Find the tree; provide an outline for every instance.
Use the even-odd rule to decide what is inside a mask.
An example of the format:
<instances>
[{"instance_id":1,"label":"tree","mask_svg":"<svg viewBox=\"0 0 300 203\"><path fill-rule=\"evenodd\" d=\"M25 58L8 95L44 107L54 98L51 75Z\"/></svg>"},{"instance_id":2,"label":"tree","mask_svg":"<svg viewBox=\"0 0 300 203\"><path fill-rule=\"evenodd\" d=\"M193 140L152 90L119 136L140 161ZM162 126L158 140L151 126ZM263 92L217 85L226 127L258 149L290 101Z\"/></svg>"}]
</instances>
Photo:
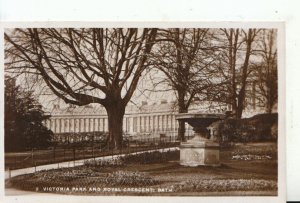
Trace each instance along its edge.
<instances>
[{"instance_id":1,"label":"tree","mask_svg":"<svg viewBox=\"0 0 300 203\"><path fill-rule=\"evenodd\" d=\"M17 151L35 148L44 148L50 145L53 133L43 125L43 121L44 121L50 118L50 116L45 114L42 109L41 105L33 98L32 92L22 91L19 86L15 86L15 79L6 76L5 81L5 151Z\"/></svg>"},{"instance_id":2,"label":"tree","mask_svg":"<svg viewBox=\"0 0 300 203\"><path fill-rule=\"evenodd\" d=\"M256 80L257 78L258 89L257 94L258 92L259 97L257 97L263 104L267 113L272 113L272 110L278 99L278 85L277 62L277 56L276 35L276 31L273 29L269 30L263 30L260 41L259 45L259 51L258 49L259 54L262 58L262 62L258 64L255 72Z\"/></svg>"},{"instance_id":3,"label":"tree","mask_svg":"<svg viewBox=\"0 0 300 203\"><path fill-rule=\"evenodd\" d=\"M236 118L241 118L243 111L245 107L245 101L247 89L248 82L250 74L253 70L250 66L252 66L251 57L254 53L253 45L260 30L254 29L220 29L219 45L220 49L216 56L219 62L215 64L215 68L219 70L215 77L219 78L219 84L214 85L213 90L208 93L211 100L226 103L231 105L233 113Z\"/></svg>"},{"instance_id":4,"label":"tree","mask_svg":"<svg viewBox=\"0 0 300 203\"><path fill-rule=\"evenodd\" d=\"M154 66L165 74L165 78L158 83L165 83L173 89L176 93L179 113L187 113L188 109L196 94L200 94L204 89L208 88L210 83L209 78L210 73L208 71L211 60L212 49L210 44L211 40L211 34L208 29L181 29L177 28L175 29L161 30L157 44L153 55L152 56ZM184 134L185 134L185 121L179 121L178 136L178 140L183 141L185 140Z\"/></svg>"},{"instance_id":5,"label":"tree","mask_svg":"<svg viewBox=\"0 0 300 203\"><path fill-rule=\"evenodd\" d=\"M120 148L122 144L122 123L126 105L130 100L136 88L143 71L148 67L147 58L150 53L156 37L157 29L123 29L18 29L5 33L7 62L7 70L21 71L23 73L30 73L39 75L44 81L54 94L61 98L67 103L77 105L86 105L92 103L97 103L103 105L107 111L109 131L109 144L115 148Z\"/></svg>"}]
</instances>

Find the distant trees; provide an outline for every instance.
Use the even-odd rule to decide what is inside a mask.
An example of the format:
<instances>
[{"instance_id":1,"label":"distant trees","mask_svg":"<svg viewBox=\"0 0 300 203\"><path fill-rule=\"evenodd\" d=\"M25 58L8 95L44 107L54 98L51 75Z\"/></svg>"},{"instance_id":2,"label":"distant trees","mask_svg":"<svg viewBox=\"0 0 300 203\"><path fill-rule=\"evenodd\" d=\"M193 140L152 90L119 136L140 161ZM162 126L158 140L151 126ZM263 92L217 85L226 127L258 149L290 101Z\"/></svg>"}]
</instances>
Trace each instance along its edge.
<instances>
[{"instance_id":1,"label":"distant trees","mask_svg":"<svg viewBox=\"0 0 300 203\"><path fill-rule=\"evenodd\" d=\"M92 103L97 103L103 105L107 111L109 131L109 143L112 148L121 148L122 144L122 127L125 110L126 105L130 100L137 86L143 72L148 67L147 60L155 41L157 29L133 29L124 29L120 28L104 29L100 28L90 29L73 29L18 29L7 31L5 35L6 47L5 52L7 57L6 70L12 70L15 74L19 72L35 74L41 77L54 94L65 101L67 103L77 105L86 105Z\"/></svg>"},{"instance_id":2,"label":"distant trees","mask_svg":"<svg viewBox=\"0 0 300 203\"><path fill-rule=\"evenodd\" d=\"M42 122L50 118L50 116L45 114L42 109L41 105L35 100L31 92L22 91L19 86L16 86L15 79L6 76L5 81L5 122L4 126L5 132L5 151L18 151L35 148L43 148L48 147L51 143L51 139L53 134L51 130L47 129Z\"/></svg>"}]
</instances>

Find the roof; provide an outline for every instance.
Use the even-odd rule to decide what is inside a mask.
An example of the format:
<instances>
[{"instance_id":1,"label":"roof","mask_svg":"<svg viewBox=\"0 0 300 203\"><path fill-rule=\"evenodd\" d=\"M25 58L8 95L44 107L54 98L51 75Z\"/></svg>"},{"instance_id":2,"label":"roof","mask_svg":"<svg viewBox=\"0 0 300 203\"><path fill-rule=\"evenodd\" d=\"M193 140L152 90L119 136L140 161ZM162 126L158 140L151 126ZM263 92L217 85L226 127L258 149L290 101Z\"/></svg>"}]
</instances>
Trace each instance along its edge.
<instances>
[{"instance_id":1,"label":"roof","mask_svg":"<svg viewBox=\"0 0 300 203\"><path fill-rule=\"evenodd\" d=\"M107 115L106 111L104 107L100 105L93 105L89 104L91 105L81 106L75 106L73 105L66 107L61 108L59 105L54 105L52 109L48 110L49 113L54 116L55 115ZM148 104L144 102L141 106L135 105L128 105L126 108L125 114L139 114L158 113L162 113L169 112L178 113L177 106L176 102L162 102L158 104L156 103L148 105ZM197 102L190 105L189 112L193 112L214 113L222 113L223 109L214 108L214 110L210 110L209 104L204 102Z\"/></svg>"}]
</instances>

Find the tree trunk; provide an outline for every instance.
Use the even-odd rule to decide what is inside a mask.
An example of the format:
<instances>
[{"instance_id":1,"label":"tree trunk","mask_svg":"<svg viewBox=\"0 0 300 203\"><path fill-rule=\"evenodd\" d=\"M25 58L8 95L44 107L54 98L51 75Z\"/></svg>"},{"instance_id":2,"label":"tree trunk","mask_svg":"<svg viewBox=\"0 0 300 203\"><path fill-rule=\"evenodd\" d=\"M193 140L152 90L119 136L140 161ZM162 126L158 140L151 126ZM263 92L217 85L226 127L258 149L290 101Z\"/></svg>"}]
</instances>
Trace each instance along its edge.
<instances>
[{"instance_id":1,"label":"tree trunk","mask_svg":"<svg viewBox=\"0 0 300 203\"><path fill-rule=\"evenodd\" d=\"M188 108L187 110L184 100L184 93L179 91L178 92L178 101L179 113L186 113L188 112ZM178 128L178 135L177 140L181 141L181 142L185 141L185 122L183 121L178 120L179 127Z\"/></svg>"},{"instance_id":2,"label":"tree trunk","mask_svg":"<svg viewBox=\"0 0 300 203\"><path fill-rule=\"evenodd\" d=\"M237 107L236 111L236 115L235 113L237 119L238 119L242 118L242 114L244 109L244 105L243 104L239 104ZM243 102L242 100L241 102Z\"/></svg>"},{"instance_id":3,"label":"tree trunk","mask_svg":"<svg viewBox=\"0 0 300 203\"><path fill-rule=\"evenodd\" d=\"M236 118L241 118L245 105L246 89L247 84L248 70L249 62L251 54L251 48L253 40L253 34L252 29L249 29L248 33L246 36L246 41L247 45L246 50L244 62L242 68L242 75L241 88L238 95L238 102L237 107Z\"/></svg>"},{"instance_id":4,"label":"tree trunk","mask_svg":"<svg viewBox=\"0 0 300 203\"><path fill-rule=\"evenodd\" d=\"M266 108L266 113L271 114L272 113L273 105L274 107L274 102L271 100L269 99L271 98L268 98Z\"/></svg>"},{"instance_id":5,"label":"tree trunk","mask_svg":"<svg viewBox=\"0 0 300 203\"><path fill-rule=\"evenodd\" d=\"M125 106L121 104L118 104L114 105L114 103L111 103L110 105L106 107L107 112L108 116L108 132L109 130L108 142L109 148L117 149L121 149L122 145L123 137L123 119L125 111Z\"/></svg>"},{"instance_id":6,"label":"tree trunk","mask_svg":"<svg viewBox=\"0 0 300 203\"><path fill-rule=\"evenodd\" d=\"M185 122L183 121L178 121L179 126L178 131L178 135L177 140L181 141L179 142L184 142L185 140L185 135L184 137L185 133Z\"/></svg>"}]
</instances>

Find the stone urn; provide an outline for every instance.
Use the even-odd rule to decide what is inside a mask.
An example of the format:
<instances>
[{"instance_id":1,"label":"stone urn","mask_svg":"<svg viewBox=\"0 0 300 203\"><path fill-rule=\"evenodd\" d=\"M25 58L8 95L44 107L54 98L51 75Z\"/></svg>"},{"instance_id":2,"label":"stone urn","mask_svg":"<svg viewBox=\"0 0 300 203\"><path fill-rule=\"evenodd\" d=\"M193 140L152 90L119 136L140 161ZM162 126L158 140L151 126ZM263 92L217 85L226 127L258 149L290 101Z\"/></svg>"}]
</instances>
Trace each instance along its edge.
<instances>
[{"instance_id":1,"label":"stone urn","mask_svg":"<svg viewBox=\"0 0 300 203\"><path fill-rule=\"evenodd\" d=\"M176 114L176 119L186 122L193 127L194 137L186 142L181 142L180 147L180 163L181 165L193 167L201 165L208 166L220 166L219 155L219 144L214 141L209 139L210 135L207 127L214 122L222 119L226 116L223 114L187 113Z\"/></svg>"}]
</instances>

